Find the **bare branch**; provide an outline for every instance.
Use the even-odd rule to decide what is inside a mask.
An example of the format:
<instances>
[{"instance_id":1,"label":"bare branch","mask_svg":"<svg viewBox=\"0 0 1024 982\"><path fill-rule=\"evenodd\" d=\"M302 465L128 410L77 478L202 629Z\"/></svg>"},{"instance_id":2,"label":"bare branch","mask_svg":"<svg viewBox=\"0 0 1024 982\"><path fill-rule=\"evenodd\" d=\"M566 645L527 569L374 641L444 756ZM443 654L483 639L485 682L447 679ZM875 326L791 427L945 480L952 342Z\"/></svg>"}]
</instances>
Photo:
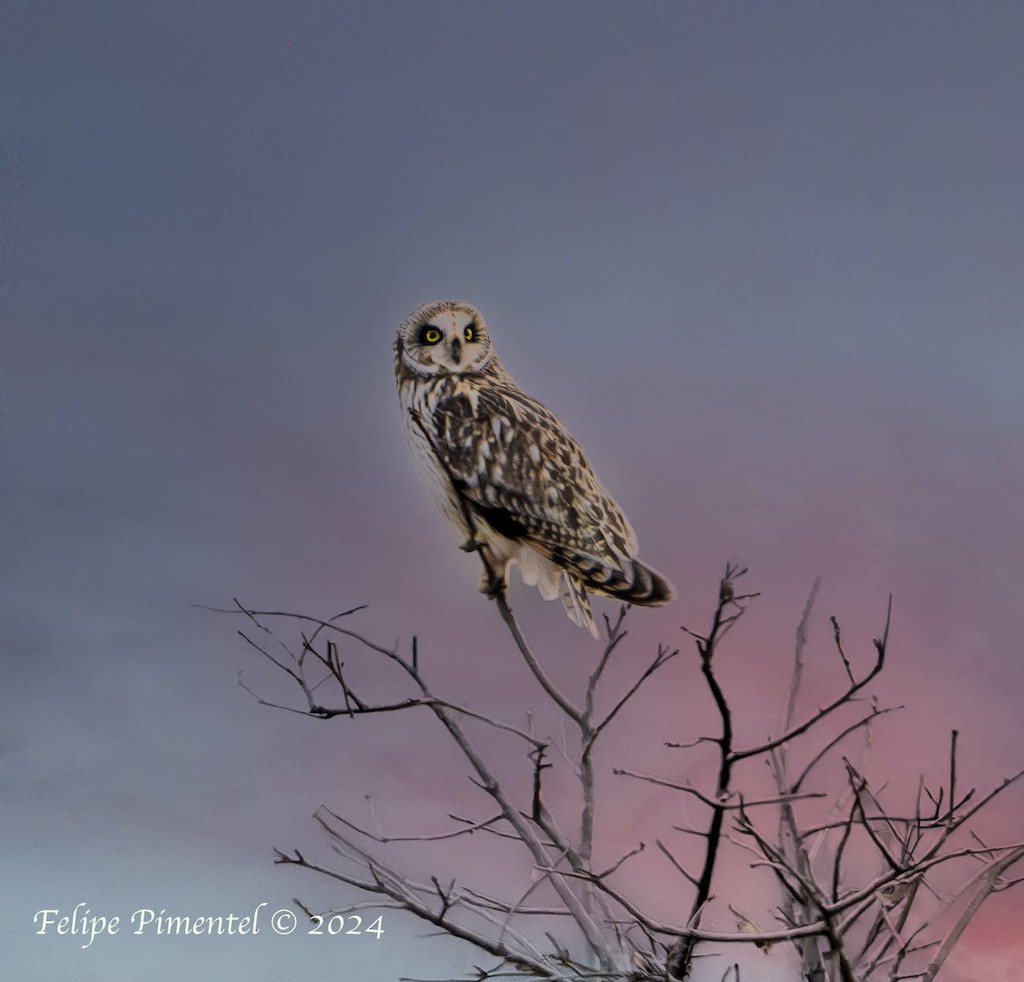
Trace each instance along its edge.
<instances>
[{"instance_id":1,"label":"bare branch","mask_svg":"<svg viewBox=\"0 0 1024 982\"><path fill-rule=\"evenodd\" d=\"M763 754L790 741L806 732L841 706L851 702L856 694L872 681L884 668L886 645L883 639L875 640L876 658L869 672L859 681L853 681L841 695L800 724L791 728L780 736L760 745L733 752L731 760L736 761ZM887 617L884 639L888 634L889 622Z\"/></svg>"},{"instance_id":2,"label":"bare branch","mask_svg":"<svg viewBox=\"0 0 1024 982\"><path fill-rule=\"evenodd\" d=\"M680 653L677 649L669 649L660 645L656 657L602 720L594 727L590 740L591 744L597 737L618 714L649 678L669 661Z\"/></svg>"},{"instance_id":3,"label":"bare branch","mask_svg":"<svg viewBox=\"0 0 1024 982\"><path fill-rule=\"evenodd\" d=\"M661 852L665 855L677 871L694 886L698 886L699 881L687 871L660 839L656 839L656 844Z\"/></svg>"},{"instance_id":4,"label":"bare branch","mask_svg":"<svg viewBox=\"0 0 1024 982\"><path fill-rule=\"evenodd\" d=\"M814 580L799 623L797 627L794 649L794 664L786 710L781 728L784 733L793 727L796 710L796 704L801 684L803 671L803 654L807 641L808 624L821 583L821 576Z\"/></svg>"},{"instance_id":5,"label":"bare branch","mask_svg":"<svg viewBox=\"0 0 1024 982\"><path fill-rule=\"evenodd\" d=\"M792 791L798 791L813 769L840 743L848 736L860 729L868 727L877 718L894 711L903 710L904 705L880 709L873 705L870 712L865 716L845 728L822 747L808 763L791 786Z\"/></svg>"}]
</instances>

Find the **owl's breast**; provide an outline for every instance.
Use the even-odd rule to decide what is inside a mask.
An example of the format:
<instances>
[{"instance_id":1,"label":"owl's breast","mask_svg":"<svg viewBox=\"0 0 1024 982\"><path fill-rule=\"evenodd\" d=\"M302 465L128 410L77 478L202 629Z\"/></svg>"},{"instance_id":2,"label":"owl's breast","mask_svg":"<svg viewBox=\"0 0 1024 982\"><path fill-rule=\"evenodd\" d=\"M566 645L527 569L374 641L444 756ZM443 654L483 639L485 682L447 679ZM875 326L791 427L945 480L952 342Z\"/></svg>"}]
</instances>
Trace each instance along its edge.
<instances>
[{"instance_id":1,"label":"owl's breast","mask_svg":"<svg viewBox=\"0 0 1024 982\"><path fill-rule=\"evenodd\" d=\"M444 439L439 427L440 407L450 403L456 395L457 382L448 376L426 378L407 378L399 381L399 395L407 441L417 474L434 502L458 537L465 539L471 535L463 515L461 502L447 470L437 455Z\"/></svg>"}]
</instances>

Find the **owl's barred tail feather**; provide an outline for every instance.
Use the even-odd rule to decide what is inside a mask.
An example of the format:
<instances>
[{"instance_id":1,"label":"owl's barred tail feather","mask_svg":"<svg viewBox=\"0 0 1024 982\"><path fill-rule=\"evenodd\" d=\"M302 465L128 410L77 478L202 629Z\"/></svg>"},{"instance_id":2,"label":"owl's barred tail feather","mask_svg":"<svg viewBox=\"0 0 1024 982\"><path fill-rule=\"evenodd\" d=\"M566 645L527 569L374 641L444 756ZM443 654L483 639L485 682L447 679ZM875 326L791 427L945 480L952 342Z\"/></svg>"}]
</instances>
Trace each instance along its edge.
<instances>
[{"instance_id":1,"label":"owl's barred tail feather","mask_svg":"<svg viewBox=\"0 0 1024 982\"><path fill-rule=\"evenodd\" d=\"M599 577L592 574L582 579L567 570L562 572L560 598L570 620L579 627L586 629L596 640L599 636L587 592L608 596L633 604L645 606L659 606L674 599L673 588L662 574L636 560L630 560L624 570L601 567Z\"/></svg>"},{"instance_id":2,"label":"owl's barred tail feather","mask_svg":"<svg viewBox=\"0 0 1024 982\"><path fill-rule=\"evenodd\" d=\"M638 605L649 606L660 606L674 599L674 591L671 585L662 574L637 560L632 560L627 569L622 573L623 581L613 580L599 588L610 596Z\"/></svg>"},{"instance_id":3,"label":"owl's barred tail feather","mask_svg":"<svg viewBox=\"0 0 1024 982\"><path fill-rule=\"evenodd\" d=\"M560 598L570 620L579 627L588 630L596 640L599 635L587 593L588 589L592 592L641 606L659 606L672 600L674 596L673 588L662 574L636 560L630 560L625 570L612 570L606 567L601 569L601 573L606 579L591 577L581 580L568 571L562 571Z\"/></svg>"},{"instance_id":4,"label":"owl's barred tail feather","mask_svg":"<svg viewBox=\"0 0 1024 982\"><path fill-rule=\"evenodd\" d=\"M674 599L673 587L662 574L636 559L628 559L620 569L595 560L585 563L577 561L576 566L584 586L593 593L607 596L640 606L660 606Z\"/></svg>"}]
</instances>

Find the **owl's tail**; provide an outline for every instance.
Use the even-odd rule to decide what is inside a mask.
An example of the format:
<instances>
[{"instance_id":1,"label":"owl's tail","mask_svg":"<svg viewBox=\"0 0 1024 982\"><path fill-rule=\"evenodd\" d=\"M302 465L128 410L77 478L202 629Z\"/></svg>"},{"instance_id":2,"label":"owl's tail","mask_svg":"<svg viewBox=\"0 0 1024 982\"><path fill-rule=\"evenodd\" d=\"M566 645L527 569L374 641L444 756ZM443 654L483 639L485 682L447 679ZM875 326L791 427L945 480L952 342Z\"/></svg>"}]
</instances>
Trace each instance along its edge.
<instances>
[{"instance_id":1,"label":"owl's tail","mask_svg":"<svg viewBox=\"0 0 1024 982\"><path fill-rule=\"evenodd\" d=\"M663 575L637 560L629 560L624 570L603 567L598 575L589 577L582 581L568 571L563 571L560 598L568 616L574 624L589 631L596 640L600 636L593 617L587 590L633 604L647 606L659 606L673 600L674 594L672 586Z\"/></svg>"},{"instance_id":2,"label":"owl's tail","mask_svg":"<svg viewBox=\"0 0 1024 982\"><path fill-rule=\"evenodd\" d=\"M524 584L537 587L544 599L550 601L559 598L570 620L576 625L588 631L596 640L599 636L587 591L639 605L658 606L673 599L673 589L663 575L634 559L626 559L622 566L614 566L592 556L575 556L570 569L555 562L527 544L520 546L512 560L518 564Z\"/></svg>"},{"instance_id":3,"label":"owl's tail","mask_svg":"<svg viewBox=\"0 0 1024 982\"><path fill-rule=\"evenodd\" d=\"M675 595L673 587L661 573L635 559L627 561L622 569L610 569L606 567L586 578L586 586L594 592L615 598L632 604L644 606L659 606L667 603L673 599Z\"/></svg>"}]
</instances>

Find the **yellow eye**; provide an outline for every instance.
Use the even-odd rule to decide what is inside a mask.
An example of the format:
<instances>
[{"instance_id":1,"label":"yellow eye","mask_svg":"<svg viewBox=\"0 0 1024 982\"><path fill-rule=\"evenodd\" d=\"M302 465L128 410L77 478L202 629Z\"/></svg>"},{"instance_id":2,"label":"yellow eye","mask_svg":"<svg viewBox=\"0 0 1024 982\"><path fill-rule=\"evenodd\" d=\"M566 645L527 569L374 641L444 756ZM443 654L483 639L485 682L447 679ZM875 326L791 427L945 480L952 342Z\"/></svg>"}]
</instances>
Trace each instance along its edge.
<instances>
[{"instance_id":1,"label":"yellow eye","mask_svg":"<svg viewBox=\"0 0 1024 982\"><path fill-rule=\"evenodd\" d=\"M466 342L470 343L476 341L476 331L474 325L471 324L466 326L464 333L464 337Z\"/></svg>"},{"instance_id":2,"label":"yellow eye","mask_svg":"<svg viewBox=\"0 0 1024 982\"><path fill-rule=\"evenodd\" d=\"M424 343L433 345L438 343L442 338L442 333L437 327L430 325L426 325L421 333L421 339Z\"/></svg>"}]
</instances>

